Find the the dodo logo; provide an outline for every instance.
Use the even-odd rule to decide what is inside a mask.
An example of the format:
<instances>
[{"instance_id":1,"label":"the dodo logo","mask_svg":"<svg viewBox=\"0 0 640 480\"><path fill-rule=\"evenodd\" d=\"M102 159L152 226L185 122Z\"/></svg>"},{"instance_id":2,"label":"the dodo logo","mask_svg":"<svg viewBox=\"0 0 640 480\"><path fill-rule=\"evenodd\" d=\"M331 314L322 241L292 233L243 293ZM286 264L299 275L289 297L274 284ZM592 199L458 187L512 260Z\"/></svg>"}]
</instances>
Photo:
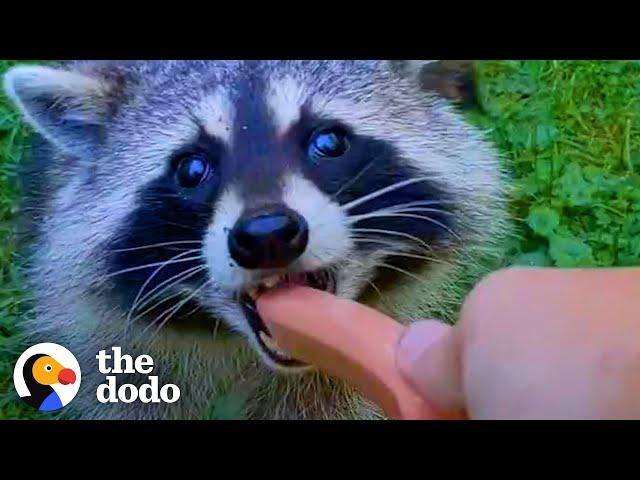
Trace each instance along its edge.
<instances>
[{"instance_id":1,"label":"the dodo logo","mask_svg":"<svg viewBox=\"0 0 640 480\"><path fill-rule=\"evenodd\" d=\"M62 346L52 343L41 343L28 348L19 358L14 369L14 383L17 393L27 404L41 411L52 411L60 409L69 404L78 392L81 379L80 366L72 353Z\"/></svg>"}]
</instances>

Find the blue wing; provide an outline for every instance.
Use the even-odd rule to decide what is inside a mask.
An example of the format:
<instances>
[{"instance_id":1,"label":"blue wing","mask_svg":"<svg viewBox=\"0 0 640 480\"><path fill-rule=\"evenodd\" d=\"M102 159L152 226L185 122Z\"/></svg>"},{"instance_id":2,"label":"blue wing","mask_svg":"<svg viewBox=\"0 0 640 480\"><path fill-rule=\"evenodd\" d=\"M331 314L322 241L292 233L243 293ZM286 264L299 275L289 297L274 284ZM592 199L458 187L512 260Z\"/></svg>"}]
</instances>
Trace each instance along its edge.
<instances>
[{"instance_id":1,"label":"blue wing","mask_svg":"<svg viewBox=\"0 0 640 480\"><path fill-rule=\"evenodd\" d=\"M61 400L57 393L54 391L44 400L40 406L39 411L50 411L57 410L63 407Z\"/></svg>"}]
</instances>

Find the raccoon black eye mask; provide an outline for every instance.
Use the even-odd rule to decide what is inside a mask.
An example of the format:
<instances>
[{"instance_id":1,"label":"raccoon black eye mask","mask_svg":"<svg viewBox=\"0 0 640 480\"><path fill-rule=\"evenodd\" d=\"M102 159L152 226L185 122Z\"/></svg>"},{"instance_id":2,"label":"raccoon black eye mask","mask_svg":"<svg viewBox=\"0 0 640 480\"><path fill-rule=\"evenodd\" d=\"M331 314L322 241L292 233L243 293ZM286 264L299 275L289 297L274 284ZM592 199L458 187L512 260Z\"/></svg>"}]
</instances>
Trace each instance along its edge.
<instances>
[{"instance_id":1,"label":"raccoon black eye mask","mask_svg":"<svg viewBox=\"0 0 640 480\"><path fill-rule=\"evenodd\" d=\"M362 299L400 319L424 314L433 308L452 309L449 291L463 268L504 228L504 181L498 158L490 144L437 92L426 85L424 73L439 61L348 61L102 61L70 62L53 67L17 66L5 76L5 89L42 141L34 149L33 175L26 174L26 212L32 212L34 264L27 274L37 300L36 330L80 332L66 342L72 347L79 338L121 345L128 338L162 345L163 355L189 354L192 344L212 352L201 356L233 355L247 345L262 364L282 372L297 372L309 368L280 349L255 309L255 299L265 290L284 285L305 285L346 298ZM234 334L230 343L217 337L221 324ZM194 318L204 333L193 336L187 330Z\"/></svg>"}]
</instances>

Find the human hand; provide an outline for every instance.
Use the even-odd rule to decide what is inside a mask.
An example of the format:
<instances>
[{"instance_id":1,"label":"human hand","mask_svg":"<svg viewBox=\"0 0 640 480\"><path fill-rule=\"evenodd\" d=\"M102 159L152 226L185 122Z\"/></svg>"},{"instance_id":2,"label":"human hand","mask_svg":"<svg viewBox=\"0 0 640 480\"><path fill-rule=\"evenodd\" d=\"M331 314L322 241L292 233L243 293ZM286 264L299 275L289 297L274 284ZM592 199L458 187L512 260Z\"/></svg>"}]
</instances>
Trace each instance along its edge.
<instances>
[{"instance_id":1,"label":"human hand","mask_svg":"<svg viewBox=\"0 0 640 480\"><path fill-rule=\"evenodd\" d=\"M606 269L574 270L513 268L495 273L480 283L466 299L458 325L450 327L432 321L418 322L409 327L398 349L398 366L414 388L434 405L443 408L464 407L472 419L640 419L640 269Z\"/></svg>"},{"instance_id":2,"label":"human hand","mask_svg":"<svg viewBox=\"0 0 640 480\"><path fill-rule=\"evenodd\" d=\"M372 309L325 293L301 288L268 293L259 299L258 308L280 344L295 355L354 383L401 418L461 418L455 413L465 409L469 418L640 418L640 269L595 270L509 269L490 275L471 292L462 310L460 320L454 328L435 321L417 322L406 328ZM426 403L418 405L409 390L416 392ZM396 408L410 397L409 407ZM413 388L408 388L400 378L404 378ZM394 393L392 402L388 399L390 390Z\"/></svg>"}]
</instances>

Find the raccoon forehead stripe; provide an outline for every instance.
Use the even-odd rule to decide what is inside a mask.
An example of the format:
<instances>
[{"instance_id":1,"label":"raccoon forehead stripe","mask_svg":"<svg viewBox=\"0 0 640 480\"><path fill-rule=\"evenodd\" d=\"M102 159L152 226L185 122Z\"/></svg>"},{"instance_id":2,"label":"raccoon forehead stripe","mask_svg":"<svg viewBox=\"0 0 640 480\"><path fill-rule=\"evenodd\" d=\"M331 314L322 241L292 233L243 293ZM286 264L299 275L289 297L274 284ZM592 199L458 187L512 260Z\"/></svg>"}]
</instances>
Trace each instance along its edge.
<instances>
[{"instance_id":1,"label":"raccoon forehead stripe","mask_svg":"<svg viewBox=\"0 0 640 480\"><path fill-rule=\"evenodd\" d=\"M276 132L281 135L300 119L301 109L305 100L306 94L302 85L291 76L287 76L282 78L270 81L266 90L265 97L265 101L270 113Z\"/></svg>"},{"instance_id":2,"label":"raccoon forehead stripe","mask_svg":"<svg viewBox=\"0 0 640 480\"><path fill-rule=\"evenodd\" d=\"M232 127L236 114L234 106L230 99L228 92L223 89L218 89L201 101L195 112L205 131L210 135L231 146L233 140Z\"/></svg>"}]
</instances>

